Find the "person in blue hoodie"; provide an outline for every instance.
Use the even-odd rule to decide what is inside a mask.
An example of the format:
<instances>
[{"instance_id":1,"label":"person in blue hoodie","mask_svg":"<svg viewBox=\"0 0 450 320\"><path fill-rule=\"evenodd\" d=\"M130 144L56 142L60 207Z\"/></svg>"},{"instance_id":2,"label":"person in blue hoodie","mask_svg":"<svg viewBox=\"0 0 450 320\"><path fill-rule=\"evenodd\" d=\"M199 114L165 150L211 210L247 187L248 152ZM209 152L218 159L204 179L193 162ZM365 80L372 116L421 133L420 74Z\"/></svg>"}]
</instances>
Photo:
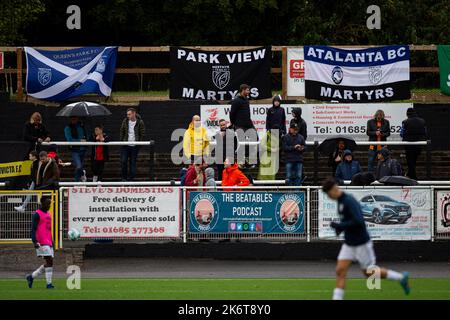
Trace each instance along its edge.
<instances>
[{"instance_id":1,"label":"person in blue hoodie","mask_svg":"<svg viewBox=\"0 0 450 320\"><path fill-rule=\"evenodd\" d=\"M358 173L361 172L361 168L359 162L353 159L353 156L351 150L347 149L343 151L343 160L338 166L336 170L335 176L339 183L343 184L344 180L352 180L353 176Z\"/></svg>"},{"instance_id":2,"label":"person in blue hoodie","mask_svg":"<svg viewBox=\"0 0 450 320\"><path fill-rule=\"evenodd\" d=\"M66 140L70 142L87 142L87 136L86 131L83 124L78 117L70 117L70 123L65 127L64 132ZM70 147L72 154L72 162L75 167L75 182L79 182L84 173L84 168L83 170L85 156L86 152L86 147L82 146L72 146Z\"/></svg>"}]
</instances>

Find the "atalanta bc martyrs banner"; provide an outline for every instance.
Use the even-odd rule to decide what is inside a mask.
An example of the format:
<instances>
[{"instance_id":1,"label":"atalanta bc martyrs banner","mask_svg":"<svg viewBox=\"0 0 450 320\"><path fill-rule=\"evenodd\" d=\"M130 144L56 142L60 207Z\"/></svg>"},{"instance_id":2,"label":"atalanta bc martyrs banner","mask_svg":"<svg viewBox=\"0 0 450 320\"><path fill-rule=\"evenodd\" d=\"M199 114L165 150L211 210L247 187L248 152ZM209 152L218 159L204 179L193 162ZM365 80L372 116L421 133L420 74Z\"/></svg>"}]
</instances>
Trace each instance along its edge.
<instances>
[{"instance_id":1,"label":"atalanta bc martyrs banner","mask_svg":"<svg viewBox=\"0 0 450 320\"><path fill-rule=\"evenodd\" d=\"M171 77L170 86L170 99L177 99L225 100L232 100L238 93L239 86L244 83L251 86L251 90L250 97L254 99L268 98L271 97L271 80L270 76L271 60L271 47L263 47L251 50L239 51L203 51L178 47L171 47L170 52Z\"/></svg>"},{"instance_id":2,"label":"atalanta bc martyrs banner","mask_svg":"<svg viewBox=\"0 0 450 320\"><path fill-rule=\"evenodd\" d=\"M298 192L286 193L280 192L189 192L189 207L190 215L189 232L196 233L225 233L282 234L286 233L297 234L303 234L305 229L304 192Z\"/></svg>"},{"instance_id":3,"label":"atalanta bc martyrs banner","mask_svg":"<svg viewBox=\"0 0 450 320\"><path fill-rule=\"evenodd\" d=\"M58 51L53 51L37 50L29 47L25 47L27 63L27 77L26 86L27 94L38 99L54 101L62 101L74 97L90 93L95 93L105 96L110 96L111 92L115 69L117 53L117 47L88 47L77 49Z\"/></svg>"},{"instance_id":4,"label":"atalanta bc martyrs banner","mask_svg":"<svg viewBox=\"0 0 450 320\"><path fill-rule=\"evenodd\" d=\"M389 46L356 50L347 50L324 46L304 46L305 68L305 94L306 98L328 101L363 103L370 102L380 102L392 100L410 99L410 90L409 86L410 76L409 69L410 65L409 58L409 46Z\"/></svg>"}]
</instances>

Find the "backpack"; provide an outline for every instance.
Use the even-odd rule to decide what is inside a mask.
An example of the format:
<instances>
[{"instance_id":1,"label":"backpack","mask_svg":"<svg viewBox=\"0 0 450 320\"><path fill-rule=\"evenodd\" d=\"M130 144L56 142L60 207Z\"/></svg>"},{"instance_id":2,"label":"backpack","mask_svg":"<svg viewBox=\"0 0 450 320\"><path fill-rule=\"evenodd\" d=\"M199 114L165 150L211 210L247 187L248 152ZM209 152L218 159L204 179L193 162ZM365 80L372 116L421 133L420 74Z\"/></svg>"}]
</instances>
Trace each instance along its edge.
<instances>
[{"instance_id":1,"label":"backpack","mask_svg":"<svg viewBox=\"0 0 450 320\"><path fill-rule=\"evenodd\" d=\"M180 173L180 184L181 186L185 186L185 182L188 170L187 168L181 168Z\"/></svg>"}]
</instances>

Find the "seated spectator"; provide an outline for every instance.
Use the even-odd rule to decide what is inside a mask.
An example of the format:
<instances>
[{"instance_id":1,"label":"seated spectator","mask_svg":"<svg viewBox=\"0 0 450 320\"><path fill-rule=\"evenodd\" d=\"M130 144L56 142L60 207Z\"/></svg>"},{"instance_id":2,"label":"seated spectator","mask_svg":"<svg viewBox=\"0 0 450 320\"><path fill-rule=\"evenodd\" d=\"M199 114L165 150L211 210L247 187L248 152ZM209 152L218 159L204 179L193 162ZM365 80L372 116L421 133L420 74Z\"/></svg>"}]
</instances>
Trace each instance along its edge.
<instances>
[{"instance_id":1,"label":"seated spectator","mask_svg":"<svg viewBox=\"0 0 450 320\"><path fill-rule=\"evenodd\" d=\"M216 187L215 176L215 172L213 168L211 167L209 167L205 169L205 180L206 178L205 186L214 187Z\"/></svg>"},{"instance_id":2,"label":"seated spectator","mask_svg":"<svg viewBox=\"0 0 450 320\"><path fill-rule=\"evenodd\" d=\"M197 163L191 166L190 166L186 174L185 181L185 186L204 186L206 181L204 170L204 164L200 163Z\"/></svg>"},{"instance_id":3,"label":"seated spectator","mask_svg":"<svg viewBox=\"0 0 450 320\"><path fill-rule=\"evenodd\" d=\"M351 150L346 149L343 154L343 160L338 166L336 170L335 178L339 181L340 184L343 184L345 180L352 180L353 176L358 173L361 172L361 168L359 162L355 160L353 160L353 156Z\"/></svg>"},{"instance_id":4,"label":"seated spectator","mask_svg":"<svg viewBox=\"0 0 450 320\"><path fill-rule=\"evenodd\" d=\"M59 171L58 166L56 162L53 158L48 157L47 151L41 151L39 154L39 162L36 174L36 178L35 183L36 185L35 190L47 190L56 189L59 181Z\"/></svg>"},{"instance_id":5,"label":"seated spectator","mask_svg":"<svg viewBox=\"0 0 450 320\"><path fill-rule=\"evenodd\" d=\"M345 149L345 141L343 140L339 140L338 142L337 140L337 145L335 151L329 155L328 164L332 171L332 175L334 176L336 172L338 165L342 162L343 158L343 154Z\"/></svg>"},{"instance_id":6,"label":"seated spectator","mask_svg":"<svg viewBox=\"0 0 450 320\"><path fill-rule=\"evenodd\" d=\"M91 166L93 174L93 182L102 181L103 177L104 166L105 162L109 160L109 150L108 146L98 145L96 146L92 146L91 151L91 162L92 160ZM109 142L109 137L104 133L102 125L96 125L94 129L94 133L90 136L90 141L95 142Z\"/></svg>"},{"instance_id":7,"label":"seated spectator","mask_svg":"<svg viewBox=\"0 0 450 320\"><path fill-rule=\"evenodd\" d=\"M222 177L222 186L249 186L250 182L246 175L241 171L239 169L237 164L232 164L230 160L227 158L224 163L224 165L225 169L223 170Z\"/></svg>"},{"instance_id":8,"label":"seated spectator","mask_svg":"<svg viewBox=\"0 0 450 320\"><path fill-rule=\"evenodd\" d=\"M289 133L282 138L282 143L286 165L286 177L287 185L292 186L300 186L302 181L303 161L303 154L305 147L305 141L302 135L298 134L298 127L296 123L290 123Z\"/></svg>"},{"instance_id":9,"label":"seated spectator","mask_svg":"<svg viewBox=\"0 0 450 320\"><path fill-rule=\"evenodd\" d=\"M45 127L42 122L42 117L40 113L34 112L31 117L29 123L28 121L25 125L23 136L24 136L24 140L30 143L29 151L33 150L40 151L40 147L42 142L49 142L50 140L49 133Z\"/></svg>"},{"instance_id":10,"label":"seated spectator","mask_svg":"<svg viewBox=\"0 0 450 320\"><path fill-rule=\"evenodd\" d=\"M396 160L391 158L390 156L390 152L387 148L384 148L380 149L377 156L378 160L378 163L375 176L376 180L380 180L382 178L386 176L395 176L399 175L398 164Z\"/></svg>"}]
</instances>

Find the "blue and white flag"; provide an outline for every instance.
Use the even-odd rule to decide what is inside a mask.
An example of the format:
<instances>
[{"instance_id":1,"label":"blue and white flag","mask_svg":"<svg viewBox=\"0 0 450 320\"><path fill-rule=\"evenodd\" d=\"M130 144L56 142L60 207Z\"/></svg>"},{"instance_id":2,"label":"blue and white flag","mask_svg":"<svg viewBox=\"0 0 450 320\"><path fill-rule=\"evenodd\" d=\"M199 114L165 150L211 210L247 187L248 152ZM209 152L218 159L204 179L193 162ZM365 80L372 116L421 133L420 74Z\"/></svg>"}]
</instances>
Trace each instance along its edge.
<instances>
[{"instance_id":1,"label":"blue and white flag","mask_svg":"<svg viewBox=\"0 0 450 320\"><path fill-rule=\"evenodd\" d=\"M305 72L305 97L325 101L334 101L350 103L382 102L392 100L410 99L410 55L408 46L388 46L364 49L342 49L325 46L304 46Z\"/></svg>"},{"instance_id":2,"label":"blue and white flag","mask_svg":"<svg viewBox=\"0 0 450 320\"><path fill-rule=\"evenodd\" d=\"M30 47L25 47L26 58L27 62L27 73L26 86L27 94L38 99L54 101L62 101L74 97L90 93L96 93L105 96L110 96L115 72L115 68L117 56L117 47L87 47L76 49L57 51L37 50Z\"/></svg>"}]
</instances>

